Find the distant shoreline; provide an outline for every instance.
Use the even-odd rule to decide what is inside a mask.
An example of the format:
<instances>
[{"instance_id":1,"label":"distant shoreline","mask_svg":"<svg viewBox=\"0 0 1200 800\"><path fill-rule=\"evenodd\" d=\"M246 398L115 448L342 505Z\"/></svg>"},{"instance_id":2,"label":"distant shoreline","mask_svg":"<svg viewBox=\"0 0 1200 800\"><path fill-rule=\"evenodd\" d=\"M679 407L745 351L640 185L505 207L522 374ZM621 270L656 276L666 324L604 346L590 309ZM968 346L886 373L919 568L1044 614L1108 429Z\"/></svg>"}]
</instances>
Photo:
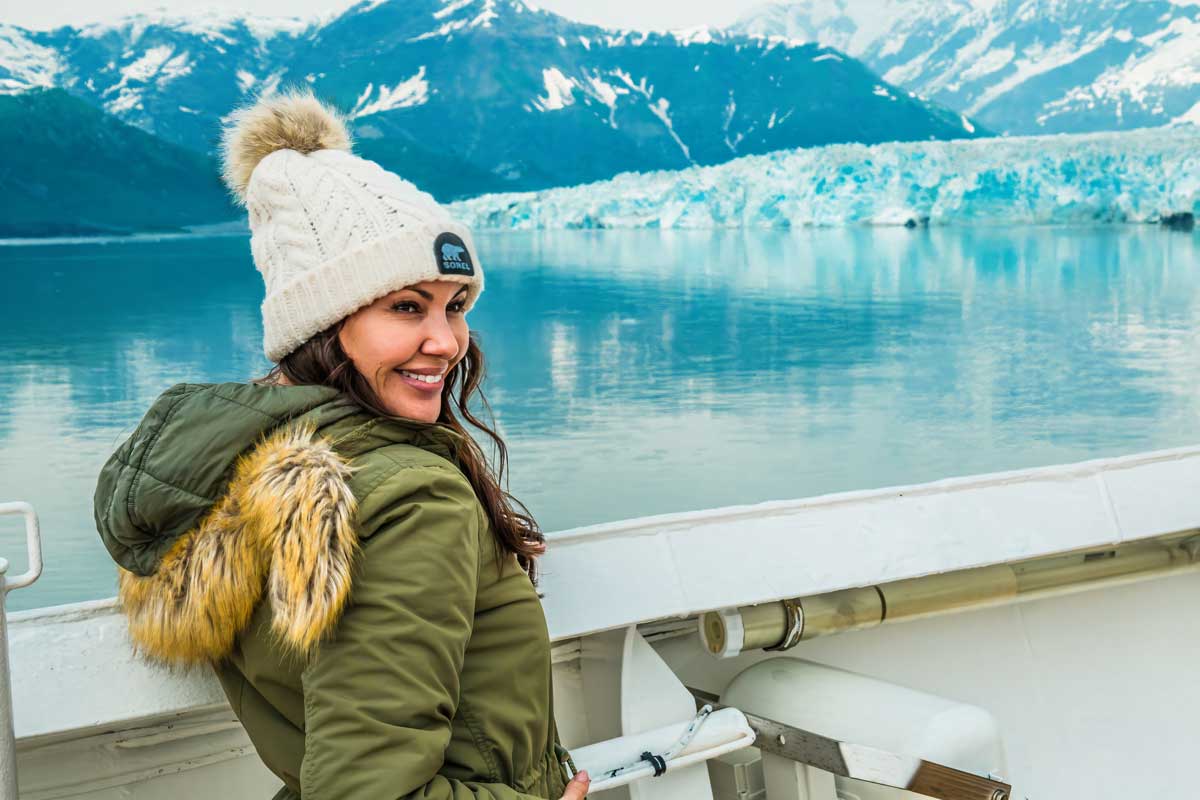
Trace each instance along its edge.
<instances>
[{"instance_id":1,"label":"distant shoreline","mask_svg":"<svg viewBox=\"0 0 1200 800\"><path fill-rule=\"evenodd\" d=\"M151 242L180 239L191 239L236 236L250 236L250 231L247 225L241 222L227 222L204 225L190 226L183 231L171 232L133 232L125 234L89 234L49 236L0 237L0 246L28 246Z\"/></svg>"},{"instance_id":2,"label":"distant shoreline","mask_svg":"<svg viewBox=\"0 0 1200 800\"><path fill-rule=\"evenodd\" d=\"M775 228L766 226L673 228L626 227L530 228L478 227L475 236L546 233L559 234L582 233L586 234L636 232L643 234L653 231L672 234L773 232L802 231L818 232L852 228L862 230L890 230L905 229L923 231L943 229L1050 228L1060 229L1067 228L1085 229L1108 228L1119 229L1154 228L1169 232L1191 233L1196 225L1191 217L1177 224L1167 220L1137 220L1082 222L997 222L977 221L910 225L895 223L879 223L859 222L840 225L809 225L790 228ZM93 244L150 243L162 241L230 237L249 237L250 230L223 230L195 230L177 233L137 233L118 235L0 238L0 247L14 247Z\"/></svg>"}]
</instances>

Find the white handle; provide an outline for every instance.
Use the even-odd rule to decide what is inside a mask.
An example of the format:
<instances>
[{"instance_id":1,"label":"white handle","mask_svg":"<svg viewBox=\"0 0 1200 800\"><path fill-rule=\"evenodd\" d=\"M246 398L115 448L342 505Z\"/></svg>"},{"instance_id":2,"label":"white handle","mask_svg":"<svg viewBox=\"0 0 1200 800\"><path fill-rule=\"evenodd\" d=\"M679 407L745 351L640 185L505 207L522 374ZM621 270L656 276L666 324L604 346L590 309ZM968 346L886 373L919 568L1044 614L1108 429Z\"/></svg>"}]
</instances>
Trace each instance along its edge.
<instances>
[{"instance_id":1,"label":"white handle","mask_svg":"<svg viewBox=\"0 0 1200 800\"><path fill-rule=\"evenodd\" d=\"M43 568L39 522L35 511L29 503L17 501L13 502L0 503L0 516L21 514L25 518L26 542L28 557L28 570L20 575L4 579L4 593L28 586L36 581L42 573ZM7 570L8 562L0 557L0 574Z\"/></svg>"},{"instance_id":2,"label":"white handle","mask_svg":"<svg viewBox=\"0 0 1200 800\"><path fill-rule=\"evenodd\" d=\"M640 760L643 752L659 754L670 749L689 726L689 720L643 733L625 736L571 749L572 760L577 768L588 771L591 782L588 792L598 792L655 775L655 769L650 763ZM726 707L711 713L687 745L675 756L665 761L665 768L668 772L752 745L756 736L742 712L736 708ZM640 762L640 766L632 771L627 768Z\"/></svg>"}]
</instances>

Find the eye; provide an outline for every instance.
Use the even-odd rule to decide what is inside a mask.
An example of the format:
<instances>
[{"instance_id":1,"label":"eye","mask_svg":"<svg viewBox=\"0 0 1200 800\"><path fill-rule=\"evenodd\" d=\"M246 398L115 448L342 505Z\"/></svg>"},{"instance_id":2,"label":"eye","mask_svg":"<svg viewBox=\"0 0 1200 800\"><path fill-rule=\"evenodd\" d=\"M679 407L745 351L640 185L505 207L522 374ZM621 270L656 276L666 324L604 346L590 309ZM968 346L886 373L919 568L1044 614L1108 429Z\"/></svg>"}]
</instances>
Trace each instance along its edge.
<instances>
[{"instance_id":1,"label":"eye","mask_svg":"<svg viewBox=\"0 0 1200 800\"><path fill-rule=\"evenodd\" d=\"M465 307L466 301L465 299L458 299L451 302L448 306L449 310L454 313L462 313Z\"/></svg>"},{"instance_id":2,"label":"eye","mask_svg":"<svg viewBox=\"0 0 1200 800\"><path fill-rule=\"evenodd\" d=\"M391 309L394 311L402 313L414 313L419 311L419 307L414 301L408 300L402 300L392 304Z\"/></svg>"}]
</instances>

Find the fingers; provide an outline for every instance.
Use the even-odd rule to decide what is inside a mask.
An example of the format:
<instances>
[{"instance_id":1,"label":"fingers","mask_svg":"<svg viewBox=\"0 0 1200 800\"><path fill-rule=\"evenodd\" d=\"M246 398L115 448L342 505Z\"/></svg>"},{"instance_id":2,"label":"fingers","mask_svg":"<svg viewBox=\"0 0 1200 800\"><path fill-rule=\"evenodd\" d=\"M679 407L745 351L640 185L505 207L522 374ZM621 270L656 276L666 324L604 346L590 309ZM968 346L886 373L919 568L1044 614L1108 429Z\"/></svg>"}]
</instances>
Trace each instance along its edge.
<instances>
[{"instance_id":1,"label":"fingers","mask_svg":"<svg viewBox=\"0 0 1200 800\"><path fill-rule=\"evenodd\" d=\"M568 784L561 800L583 800L586 796L588 788L590 784L590 778L585 770L579 770Z\"/></svg>"}]
</instances>

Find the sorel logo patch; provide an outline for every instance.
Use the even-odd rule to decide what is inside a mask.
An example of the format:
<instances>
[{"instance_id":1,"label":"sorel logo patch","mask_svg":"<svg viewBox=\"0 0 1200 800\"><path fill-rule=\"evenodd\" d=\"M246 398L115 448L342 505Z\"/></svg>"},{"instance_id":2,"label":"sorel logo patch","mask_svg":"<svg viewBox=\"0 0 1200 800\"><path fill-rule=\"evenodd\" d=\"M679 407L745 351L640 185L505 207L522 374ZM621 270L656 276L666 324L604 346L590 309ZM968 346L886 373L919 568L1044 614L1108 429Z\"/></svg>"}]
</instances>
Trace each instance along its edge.
<instances>
[{"instance_id":1,"label":"sorel logo patch","mask_svg":"<svg viewBox=\"0 0 1200 800\"><path fill-rule=\"evenodd\" d=\"M434 251L440 273L471 276L475 274L469 251L460 237L450 232L444 232L437 237L434 244Z\"/></svg>"}]
</instances>

